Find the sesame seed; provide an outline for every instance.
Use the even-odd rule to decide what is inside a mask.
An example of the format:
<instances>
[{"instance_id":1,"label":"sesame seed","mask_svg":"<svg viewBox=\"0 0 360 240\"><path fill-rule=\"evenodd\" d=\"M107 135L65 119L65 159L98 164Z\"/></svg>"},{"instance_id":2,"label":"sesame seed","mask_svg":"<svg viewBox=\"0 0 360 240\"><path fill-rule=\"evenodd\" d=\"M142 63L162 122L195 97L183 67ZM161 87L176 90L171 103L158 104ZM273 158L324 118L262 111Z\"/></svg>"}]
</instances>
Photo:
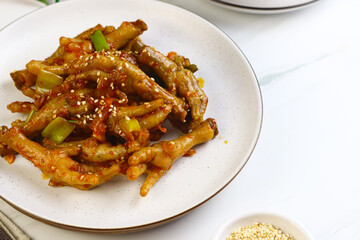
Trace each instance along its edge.
<instances>
[{"instance_id":1,"label":"sesame seed","mask_svg":"<svg viewBox=\"0 0 360 240\"><path fill-rule=\"evenodd\" d=\"M125 83L121 83L121 86L124 87L125 87Z\"/></svg>"},{"instance_id":2,"label":"sesame seed","mask_svg":"<svg viewBox=\"0 0 360 240\"><path fill-rule=\"evenodd\" d=\"M155 92L157 92L158 94L159 90L160 89L155 88L154 91Z\"/></svg>"},{"instance_id":3,"label":"sesame seed","mask_svg":"<svg viewBox=\"0 0 360 240\"><path fill-rule=\"evenodd\" d=\"M79 114L76 115L77 118L81 118L81 115Z\"/></svg>"},{"instance_id":4,"label":"sesame seed","mask_svg":"<svg viewBox=\"0 0 360 240\"><path fill-rule=\"evenodd\" d=\"M102 114L100 112L99 115L100 119L102 116Z\"/></svg>"},{"instance_id":5,"label":"sesame seed","mask_svg":"<svg viewBox=\"0 0 360 240\"><path fill-rule=\"evenodd\" d=\"M125 116L125 119L129 121L131 119L127 116Z\"/></svg>"},{"instance_id":6,"label":"sesame seed","mask_svg":"<svg viewBox=\"0 0 360 240\"><path fill-rule=\"evenodd\" d=\"M270 224L260 223L254 223L253 225L249 226L241 227L237 229L229 235L226 239L229 240L254 240L263 239L290 240L294 240L294 238L288 234L284 232L277 227L274 226Z\"/></svg>"},{"instance_id":7,"label":"sesame seed","mask_svg":"<svg viewBox=\"0 0 360 240\"><path fill-rule=\"evenodd\" d=\"M73 89L69 92L74 93L75 91Z\"/></svg>"}]
</instances>

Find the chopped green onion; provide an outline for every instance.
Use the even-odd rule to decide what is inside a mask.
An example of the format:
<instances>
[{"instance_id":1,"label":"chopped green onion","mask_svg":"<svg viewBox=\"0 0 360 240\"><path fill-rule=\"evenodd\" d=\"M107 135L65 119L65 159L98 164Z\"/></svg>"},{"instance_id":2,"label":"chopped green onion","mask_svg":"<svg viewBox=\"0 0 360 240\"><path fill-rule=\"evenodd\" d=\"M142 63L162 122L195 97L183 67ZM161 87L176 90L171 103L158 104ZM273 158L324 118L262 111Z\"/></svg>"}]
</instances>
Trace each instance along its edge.
<instances>
[{"instance_id":1,"label":"chopped green onion","mask_svg":"<svg viewBox=\"0 0 360 240\"><path fill-rule=\"evenodd\" d=\"M78 124L76 121L72 120L68 120L69 123Z\"/></svg>"},{"instance_id":2,"label":"chopped green onion","mask_svg":"<svg viewBox=\"0 0 360 240\"><path fill-rule=\"evenodd\" d=\"M64 79L60 76L42 69L39 73L37 77L35 88L36 93L41 94L48 92L54 87L58 85L62 84L63 80Z\"/></svg>"},{"instance_id":3,"label":"chopped green onion","mask_svg":"<svg viewBox=\"0 0 360 240\"><path fill-rule=\"evenodd\" d=\"M105 37L101 31L100 30L96 30L93 35L90 36L92 42L96 50L96 51L109 50L110 48L107 42Z\"/></svg>"},{"instance_id":4,"label":"chopped green onion","mask_svg":"<svg viewBox=\"0 0 360 240\"><path fill-rule=\"evenodd\" d=\"M120 120L119 119L121 127L125 132L129 132L141 130L141 127L137 119L131 119L127 117Z\"/></svg>"},{"instance_id":5,"label":"chopped green onion","mask_svg":"<svg viewBox=\"0 0 360 240\"><path fill-rule=\"evenodd\" d=\"M41 133L43 137L48 138L49 138L56 143L59 144L65 140L71 133L74 129L75 129L76 125L69 122L65 119L61 117L57 117L57 118L50 122Z\"/></svg>"},{"instance_id":6,"label":"chopped green onion","mask_svg":"<svg viewBox=\"0 0 360 240\"><path fill-rule=\"evenodd\" d=\"M197 65L193 64L191 64L187 66L184 68L188 69L193 73L195 73L198 69Z\"/></svg>"},{"instance_id":7,"label":"chopped green onion","mask_svg":"<svg viewBox=\"0 0 360 240\"><path fill-rule=\"evenodd\" d=\"M38 0L38 1L43 3L47 5L49 5L49 3L45 0Z\"/></svg>"},{"instance_id":8,"label":"chopped green onion","mask_svg":"<svg viewBox=\"0 0 360 240\"><path fill-rule=\"evenodd\" d=\"M25 119L25 123L26 123L33 117L36 112L35 110L31 110L26 120Z\"/></svg>"},{"instance_id":9,"label":"chopped green onion","mask_svg":"<svg viewBox=\"0 0 360 240\"><path fill-rule=\"evenodd\" d=\"M125 120L127 121L127 125L129 130L129 132L136 131L140 130L141 128L139 123L137 119L131 119L129 120Z\"/></svg>"}]
</instances>

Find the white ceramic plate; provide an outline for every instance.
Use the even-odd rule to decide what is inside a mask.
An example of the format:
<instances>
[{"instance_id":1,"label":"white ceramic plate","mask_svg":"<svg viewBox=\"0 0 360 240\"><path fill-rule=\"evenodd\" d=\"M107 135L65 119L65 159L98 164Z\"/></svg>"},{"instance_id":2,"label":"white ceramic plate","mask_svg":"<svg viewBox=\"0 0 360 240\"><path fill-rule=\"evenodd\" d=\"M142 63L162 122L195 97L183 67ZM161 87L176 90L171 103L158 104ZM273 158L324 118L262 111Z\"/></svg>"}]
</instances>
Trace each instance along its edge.
<instances>
[{"instance_id":1,"label":"white ceramic plate","mask_svg":"<svg viewBox=\"0 0 360 240\"><path fill-rule=\"evenodd\" d=\"M227 238L232 232L241 227L250 226L258 222L266 224L270 224L279 228L285 233L287 233L294 237L297 240L311 240L312 238L311 236L304 228L294 221L282 216L276 214L268 213L253 213L255 214L244 215L238 216L231 219L220 225L216 230L211 240L223 240Z\"/></svg>"},{"instance_id":2,"label":"white ceramic plate","mask_svg":"<svg viewBox=\"0 0 360 240\"><path fill-rule=\"evenodd\" d=\"M95 189L88 191L80 191L70 187L55 188L48 186L48 180L44 180L40 171L28 161L20 157L11 165L0 159L0 196L21 211L35 218L55 225L74 229L101 232L126 232L142 230L162 224L181 216L197 207L219 192L238 174L249 158L256 144L260 132L262 120L262 101L260 91L256 77L246 58L235 44L221 31L203 19L185 10L159 1L139 0L103 0L100 5L99 0L73 0L56 4L43 8L25 16L7 27L0 32L0 43L4 46L0 60L0 108L3 113L0 117L0 123L9 125L11 121L22 116L7 113L6 105L13 101L26 99L14 86L9 76L10 71L24 68L25 64L32 59L44 59L57 49L59 36L72 37L84 30L97 24L119 26L122 21L131 21L141 18L147 23L149 28L142 36L144 42L155 47L162 52L175 51L190 58L200 68L196 75L205 79L205 91L210 99L206 116L216 118L220 133L215 139L196 148L197 154L191 157L179 159L172 168L151 190L146 198L139 197L139 189L144 179L131 182L122 177L118 177Z\"/></svg>"},{"instance_id":3,"label":"white ceramic plate","mask_svg":"<svg viewBox=\"0 0 360 240\"><path fill-rule=\"evenodd\" d=\"M242 12L258 14L275 14L294 11L302 9L314 4L320 0L209 0L213 3L218 6L237 11Z\"/></svg>"}]
</instances>

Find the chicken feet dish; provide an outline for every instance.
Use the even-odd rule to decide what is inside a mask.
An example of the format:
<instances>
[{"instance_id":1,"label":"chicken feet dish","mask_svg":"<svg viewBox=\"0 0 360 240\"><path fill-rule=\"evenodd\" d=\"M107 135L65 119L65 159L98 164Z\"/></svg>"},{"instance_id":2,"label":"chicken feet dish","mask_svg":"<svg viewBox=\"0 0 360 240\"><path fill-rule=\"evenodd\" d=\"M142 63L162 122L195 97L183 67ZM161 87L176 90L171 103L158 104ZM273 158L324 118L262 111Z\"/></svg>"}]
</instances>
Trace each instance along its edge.
<instances>
[{"instance_id":1,"label":"chicken feet dish","mask_svg":"<svg viewBox=\"0 0 360 240\"><path fill-rule=\"evenodd\" d=\"M190 63L189 59L174 52L163 54L142 42L140 37L149 27L140 19L133 22L124 22L118 27L97 25L88 29L74 37L60 37L58 48L45 60L30 60L23 69L10 73L16 88L31 100L11 102L7 107L11 112L24 114L27 118L14 120L10 126L0 126L0 155L12 164L17 154L28 160L48 177L50 186L69 186L83 190L88 190L104 183L119 175L123 175L130 181L136 180L145 173L146 177L139 194L144 197L149 191L173 166L177 159L195 154L195 146L212 140L218 133L216 121L212 118L204 118L208 102L208 98L194 74L196 65ZM176 139L162 140L169 127L164 127L167 120L179 135Z\"/></svg>"}]
</instances>

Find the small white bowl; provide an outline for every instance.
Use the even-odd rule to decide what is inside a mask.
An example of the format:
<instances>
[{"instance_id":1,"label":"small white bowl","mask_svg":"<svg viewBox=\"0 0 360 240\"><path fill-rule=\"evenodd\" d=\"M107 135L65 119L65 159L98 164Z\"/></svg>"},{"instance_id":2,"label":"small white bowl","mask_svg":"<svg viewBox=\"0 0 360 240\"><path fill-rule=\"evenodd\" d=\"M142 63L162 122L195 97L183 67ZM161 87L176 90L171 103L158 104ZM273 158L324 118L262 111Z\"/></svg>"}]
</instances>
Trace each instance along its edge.
<instances>
[{"instance_id":1,"label":"small white bowl","mask_svg":"<svg viewBox=\"0 0 360 240\"><path fill-rule=\"evenodd\" d=\"M287 233L295 238L295 240L313 240L309 233L305 231L303 227L291 220L282 216L277 215L269 213L257 213L254 214L238 216L228 220L224 223L219 226L216 230L212 237L212 240L224 240L235 230L239 228L252 225L257 222L262 223L270 224L279 228L285 233Z\"/></svg>"}]
</instances>

